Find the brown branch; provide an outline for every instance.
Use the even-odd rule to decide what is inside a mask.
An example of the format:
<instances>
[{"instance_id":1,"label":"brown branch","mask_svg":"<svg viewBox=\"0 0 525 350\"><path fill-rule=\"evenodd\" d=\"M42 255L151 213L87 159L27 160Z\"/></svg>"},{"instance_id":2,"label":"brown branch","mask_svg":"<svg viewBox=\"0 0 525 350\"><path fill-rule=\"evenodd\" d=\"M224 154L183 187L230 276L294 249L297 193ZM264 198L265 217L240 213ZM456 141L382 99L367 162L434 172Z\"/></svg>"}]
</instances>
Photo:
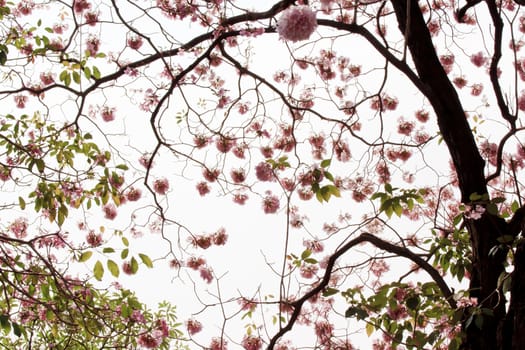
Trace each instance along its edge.
<instances>
[{"instance_id":1,"label":"brown branch","mask_svg":"<svg viewBox=\"0 0 525 350\"><path fill-rule=\"evenodd\" d=\"M272 350L279 339L292 329L300 314L303 304L311 298L322 292L329 284L336 261L353 247L365 242L368 242L383 250L397 255L398 256L407 258L416 264L428 273L437 284L441 292L451 308L456 309L457 305L452 292L442 277L436 269L426 261L416 254L408 249L391 243L381 239L369 233L362 233L362 234L348 242L339 249L335 251L328 260L326 269L322 279L317 285L299 299L289 304L293 307L293 311L287 324L283 328L271 338L267 349Z\"/></svg>"},{"instance_id":2,"label":"brown branch","mask_svg":"<svg viewBox=\"0 0 525 350\"><path fill-rule=\"evenodd\" d=\"M499 83L498 64L501 58L502 54L501 48L502 42L503 22L500 13L499 4L498 6L494 0L486 0L489 11L494 27L494 50L489 70L489 74L498 105L503 118L508 121L513 129L515 129L517 116L510 113L508 106L505 100Z\"/></svg>"}]
</instances>

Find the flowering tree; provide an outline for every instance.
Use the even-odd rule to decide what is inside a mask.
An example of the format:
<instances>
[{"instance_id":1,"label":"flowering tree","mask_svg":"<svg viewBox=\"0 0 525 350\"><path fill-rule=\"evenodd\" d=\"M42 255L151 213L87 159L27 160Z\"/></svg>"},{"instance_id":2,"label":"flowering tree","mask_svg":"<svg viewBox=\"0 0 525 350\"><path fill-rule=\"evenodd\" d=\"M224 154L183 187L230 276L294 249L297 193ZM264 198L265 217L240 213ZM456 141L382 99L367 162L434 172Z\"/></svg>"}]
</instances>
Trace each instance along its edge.
<instances>
[{"instance_id":1,"label":"flowering tree","mask_svg":"<svg viewBox=\"0 0 525 350\"><path fill-rule=\"evenodd\" d=\"M339 0L297 1L185 0L130 1L104 0L43 1L22 0L14 4L0 0L1 126L0 130L2 201L0 324L5 335L0 342L6 347L119 348L292 349L296 348L355 349L367 336L370 349L524 349L525 343L525 294L521 292L525 274L521 175L525 166L525 147L520 138L523 127L518 115L525 110L525 58L521 57L525 19L519 1L353 1ZM170 276L158 271L160 278L191 282L196 310L180 331L173 306L165 302L153 311L128 289L144 270L160 271L169 266ZM241 287L233 288L229 272L240 265L249 271ZM214 210L221 214L213 223Z\"/></svg>"}]
</instances>

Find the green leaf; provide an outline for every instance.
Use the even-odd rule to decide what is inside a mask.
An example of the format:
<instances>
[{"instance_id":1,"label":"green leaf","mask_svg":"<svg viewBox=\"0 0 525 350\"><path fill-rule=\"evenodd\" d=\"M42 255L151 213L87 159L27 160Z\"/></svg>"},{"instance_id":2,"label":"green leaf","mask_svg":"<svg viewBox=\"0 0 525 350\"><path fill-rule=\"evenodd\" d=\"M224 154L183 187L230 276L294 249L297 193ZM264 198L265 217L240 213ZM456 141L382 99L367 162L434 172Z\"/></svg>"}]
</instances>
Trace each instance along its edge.
<instances>
[{"instance_id":1,"label":"green leaf","mask_svg":"<svg viewBox=\"0 0 525 350\"><path fill-rule=\"evenodd\" d=\"M75 70L72 74L73 80L75 83L80 84L81 80L81 78L80 74L76 71Z\"/></svg>"},{"instance_id":2,"label":"green leaf","mask_svg":"<svg viewBox=\"0 0 525 350\"><path fill-rule=\"evenodd\" d=\"M89 67L84 67L83 72L85 76L88 80L91 78L91 71Z\"/></svg>"},{"instance_id":3,"label":"green leaf","mask_svg":"<svg viewBox=\"0 0 525 350\"><path fill-rule=\"evenodd\" d=\"M5 331L7 327L8 328L9 328L8 332L9 330L10 332L10 324L8 315L3 314L1 315L0 316L0 325Z\"/></svg>"},{"instance_id":4,"label":"green leaf","mask_svg":"<svg viewBox=\"0 0 525 350\"><path fill-rule=\"evenodd\" d=\"M26 204L24 199L21 197L18 198L19 202L19 205L22 210L24 210L26 208Z\"/></svg>"},{"instance_id":5,"label":"green leaf","mask_svg":"<svg viewBox=\"0 0 525 350\"><path fill-rule=\"evenodd\" d=\"M12 322L13 331L16 336L19 337L20 337L22 333L22 329L20 325L18 323Z\"/></svg>"},{"instance_id":6,"label":"green leaf","mask_svg":"<svg viewBox=\"0 0 525 350\"><path fill-rule=\"evenodd\" d=\"M353 306L351 306L346 310L345 315L346 318L350 318L355 316L358 320L362 320L369 316L368 315L367 311L359 307Z\"/></svg>"},{"instance_id":7,"label":"green leaf","mask_svg":"<svg viewBox=\"0 0 525 350\"><path fill-rule=\"evenodd\" d=\"M66 217L68 216L68 210L66 206L65 205L61 205L58 210L57 222L59 226L62 226L64 222Z\"/></svg>"},{"instance_id":8,"label":"green leaf","mask_svg":"<svg viewBox=\"0 0 525 350\"><path fill-rule=\"evenodd\" d=\"M322 203L324 201L323 194L322 196L321 191L317 191L316 193L316 197L319 202Z\"/></svg>"},{"instance_id":9,"label":"green leaf","mask_svg":"<svg viewBox=\"0 0 525 350\"><path fill-rule=\"evenodd\" d=\"M486 209L488 213L492 215L497 216L499 215L499 211L497 205L494 203L489 203L486 205Z\"/></svg>"},{"instance_id":10,"label":"green leaf","mask_svg":"<svg viewBox=\"0 0 525 350\"><path fill-rule=\"evenodd\" d=\"M110 247L107 247L103 248L102 252L106 254L113 253L115 252L115 249Z\"/></svg>"},{"instance_id":11,"label":"green leaf","mask_svg":"<svg viewBox=\"0 0 525 350\"><path fill-rule=\"evenodd\" d=\"M405 301L406 306L411 310L415 310L418 308L420 301L418 296L414 296L407 298Z\"/></svg>"},{"instance_id":12,"label":"green leaf","mask_svg":"<svg viewBox=\"0 0 525 350\"><path fill-rule=\"evenodd\" d=\"M140 254L138 254L143 263L149 268L153 268L153 264L151 260L147 255L139 253Z\"/></svg>"},{"instance_id":13,"label":"green leaf","mask_svg":"<svg viewBox=\"0 0 525 350\"><path fill-rule=\"evenodd\" d=\"M94 79L100 79L101 75L100 71L99 70L96 66L93 66L92 72L94 77L96 78Z\"/></svg>"},{"instance_id":14,"label":"green leaf","mask_svg":"<svg viewBox=\"0 0 525 350\"><path fill-rule=\"evenodd\" d=\"M99 261L98 260L95 264L93 271L94 275L95 278L99 281L101 281L104 274L104 268L101 262Z\"/></svg>"},{"instance_id":15,"label":"green leaf","mask_svg":"<svg viewBox=\"0 0 525 350\"><path fill-rule=\"evenodd\" d=\"M122 260L126 259L129 253L129 249L125 248L127 249L122 250L121 255L121 259L124 259Z\"/></svg>"},{"instance_id":16,"label":"green leaf","mask_svg":"<svg viewBox=\"0 0 525 350\"><path fill-rule=\"evenodd\" d=\"M91 251L86 251L81 254L78 259L79 262L85 262L90 259L93 254L93 252Z\"/></svg>"},{"instance_id":17,"label":"green leaf","mask_svg":"<svg viewBox=\"0 0 525 350\"><path fill-rule=\"evenodd\" d=\"M327 185L328 189L330 194L336 197L341 197L340 191L339 188L333 185Z\"/></svg>"},{"instance_id":18,"label":"green leaf","mask_svg":"<svg viewBox=\"0 0 525 350\"><path fill-rule=\"evenodd\" d=\"M326 159L322 161L320 165L322 168L326 168L330 166L331 162L331 159Z\"/></svg>"},{"instance_id":19,"label":"green leaf","mask_svg":"<svg viewBox=\"0 0 525 350\"><path fill-rule=\"evenodd\" d=\"M328 287L322 292L323 297L328 297L336 294L340 291L338 289L330 287Z\"/></svg>"},{"instance_id":20,"label":"green leaf","mask_svg":"<svg viewBox=\"0 0 525 350\"><path fill-rule=\"evenodd\" d=\"M126 237L122 237L122 241L125 246L128 247L129 245L129 241Z\"/></svg>"},{"instance_id":21,"label":"green leaf","mask_svg":"<svg viewBox=\"0 0 525 350\"><path fill-rule=\"evenodd\" d=\"M311 250L307 249L303 251L301 255L301 259L303 260L311 256L312 252Z\"/></svg>"},{"instance_id":22,"label":"green leaf","mask_svg":"<svg viewBox=\"0 0 525 350\"><path fill-rule=\"evenodd\" d=\"M319 262L315 259L311 258L308 258L304 259L304 262L310 264L316 264Z\"/></svg>"},{"instance_id":23,"label":"green leaf","mask_svg":"<svg viewBox=\"0 0 525 350\"><path fill-rule=\"evenodd\" d=\"M39 172L42 173L43 173L45 169L45 165L44 161L40 158L39 159L35 159L35 165L36 165Z\"/></svg>"},{"instance_id":24,"label":"green leaf","mask_svg":"<svg viewBox=\"0 0 525 350\"><path fill-rule=\"evenodd\" d=\"M366 333L368 337L370 337L374 331L375 329L374 325L371 323L367 323L366 326Z\"/></svg>"},{"instance_id":25,"label":"green leaf","mask_svg":"<svg viewBox=\"0 0 525 350\"><path fill-rule=\"evenodd\" d=\"M108 260L107 263L107 267L110 272L114 277L118 277L119 275L119 268L117 264L112 260Z\"/></svg>"},{"instance_id":26,"label":"green leaf","mask_svg":"<svg viewBox=\"0 0 525 350\"><path fill-rule=\"evenodd\" d=\"M7 56L5 51L0 51L0 65L4 66L6 64L7 60Z\"/></svg>"},{"instance_id":27,"label":"green leaf","mask_svg":"<svg viewBox=\"0 0 525 350\"><path fill-rule=\"evenodd\" d=\"M132 275L133 274L135 274L138 270L139 266L137 260L133 257L132 257L130 262L131 268Z\"/></svg>"},{"instance_id":28,"label":"green leaf","mask_svg":"<svg viewBox=\"0 0 525 350\"><path fill-rule=\"evenodd\" d=\"M401 217L403 212L403 208L402 207L398 202L394 202L393 205L393 209L395 213L398 217Z\"/></svg>"}]
</instances>

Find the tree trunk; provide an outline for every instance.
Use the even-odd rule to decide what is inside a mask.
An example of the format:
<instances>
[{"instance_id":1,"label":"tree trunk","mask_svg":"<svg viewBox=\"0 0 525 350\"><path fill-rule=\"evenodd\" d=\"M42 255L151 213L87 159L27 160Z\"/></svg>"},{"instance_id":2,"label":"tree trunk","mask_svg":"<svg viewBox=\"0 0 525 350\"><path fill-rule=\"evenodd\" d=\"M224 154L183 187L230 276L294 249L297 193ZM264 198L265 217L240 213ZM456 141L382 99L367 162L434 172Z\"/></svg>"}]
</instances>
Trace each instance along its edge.
<instances>
[{"instance_id":1,"label":"tree trunk","mask_svg":"<svg viewBox=\"0 0 525 350\"><path fill-rule=\"evenodd\" d=\"M407 36L407 45L412 57L417 73L424 87L424 93L433 107L441 134L450 152L457 174L463 203L467 203L472 193L484 194L488 192L484 172L484 162L479 152L459 98L454 87L448 78L439 60L417 0L391 0L394 8L401 32ZM513 314L506 315L504 295L498 289L498 278L504 270L503 262L508 252L500 250L498 254L489 255L490 250L500 243L496 240L509 231L508 224L501 218L485 213L480 220L469 220L467 226L472 246L472 266L470 288L471 296L476 297L479 305L484 308L492 310L493 316L484 314L481 329L472 324L468 327L464 326L465 337L462 348L467 350L525 349L525 336L524 297L516 297L515 293L525 290L523 263L525 259L522 246L516 257L516 264L521 267L516 269L515 276L520 277L520 281L513 280L512 296ZM407 22L407 5L410 1L410 13ZM512 345L504 341L511 335ZM511 328L521 331L513 332Z\"/></svg>"}]
</instances>

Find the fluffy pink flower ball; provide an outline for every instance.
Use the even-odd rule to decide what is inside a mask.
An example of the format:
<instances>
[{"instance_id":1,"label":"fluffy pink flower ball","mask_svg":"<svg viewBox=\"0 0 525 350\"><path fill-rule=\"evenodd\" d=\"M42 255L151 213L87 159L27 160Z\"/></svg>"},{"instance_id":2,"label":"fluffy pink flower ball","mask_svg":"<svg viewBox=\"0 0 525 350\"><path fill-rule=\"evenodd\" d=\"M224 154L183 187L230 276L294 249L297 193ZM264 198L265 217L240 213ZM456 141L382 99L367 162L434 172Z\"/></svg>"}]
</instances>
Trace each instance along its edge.
<instances>
[{"instance_id":1,"label":"fluffy pink flower ball","mask_svg":"<svg viewBox=\"0 0 525 350\"><path fill-rule=\"evenodd\" d=\"M277 31L281 38L294 42L305 40L307 40L316 29L317 25L316 14L307 5L302 5L300 6L292 6L285 10L277 23Z\"/></svg>"}]
</instances>

